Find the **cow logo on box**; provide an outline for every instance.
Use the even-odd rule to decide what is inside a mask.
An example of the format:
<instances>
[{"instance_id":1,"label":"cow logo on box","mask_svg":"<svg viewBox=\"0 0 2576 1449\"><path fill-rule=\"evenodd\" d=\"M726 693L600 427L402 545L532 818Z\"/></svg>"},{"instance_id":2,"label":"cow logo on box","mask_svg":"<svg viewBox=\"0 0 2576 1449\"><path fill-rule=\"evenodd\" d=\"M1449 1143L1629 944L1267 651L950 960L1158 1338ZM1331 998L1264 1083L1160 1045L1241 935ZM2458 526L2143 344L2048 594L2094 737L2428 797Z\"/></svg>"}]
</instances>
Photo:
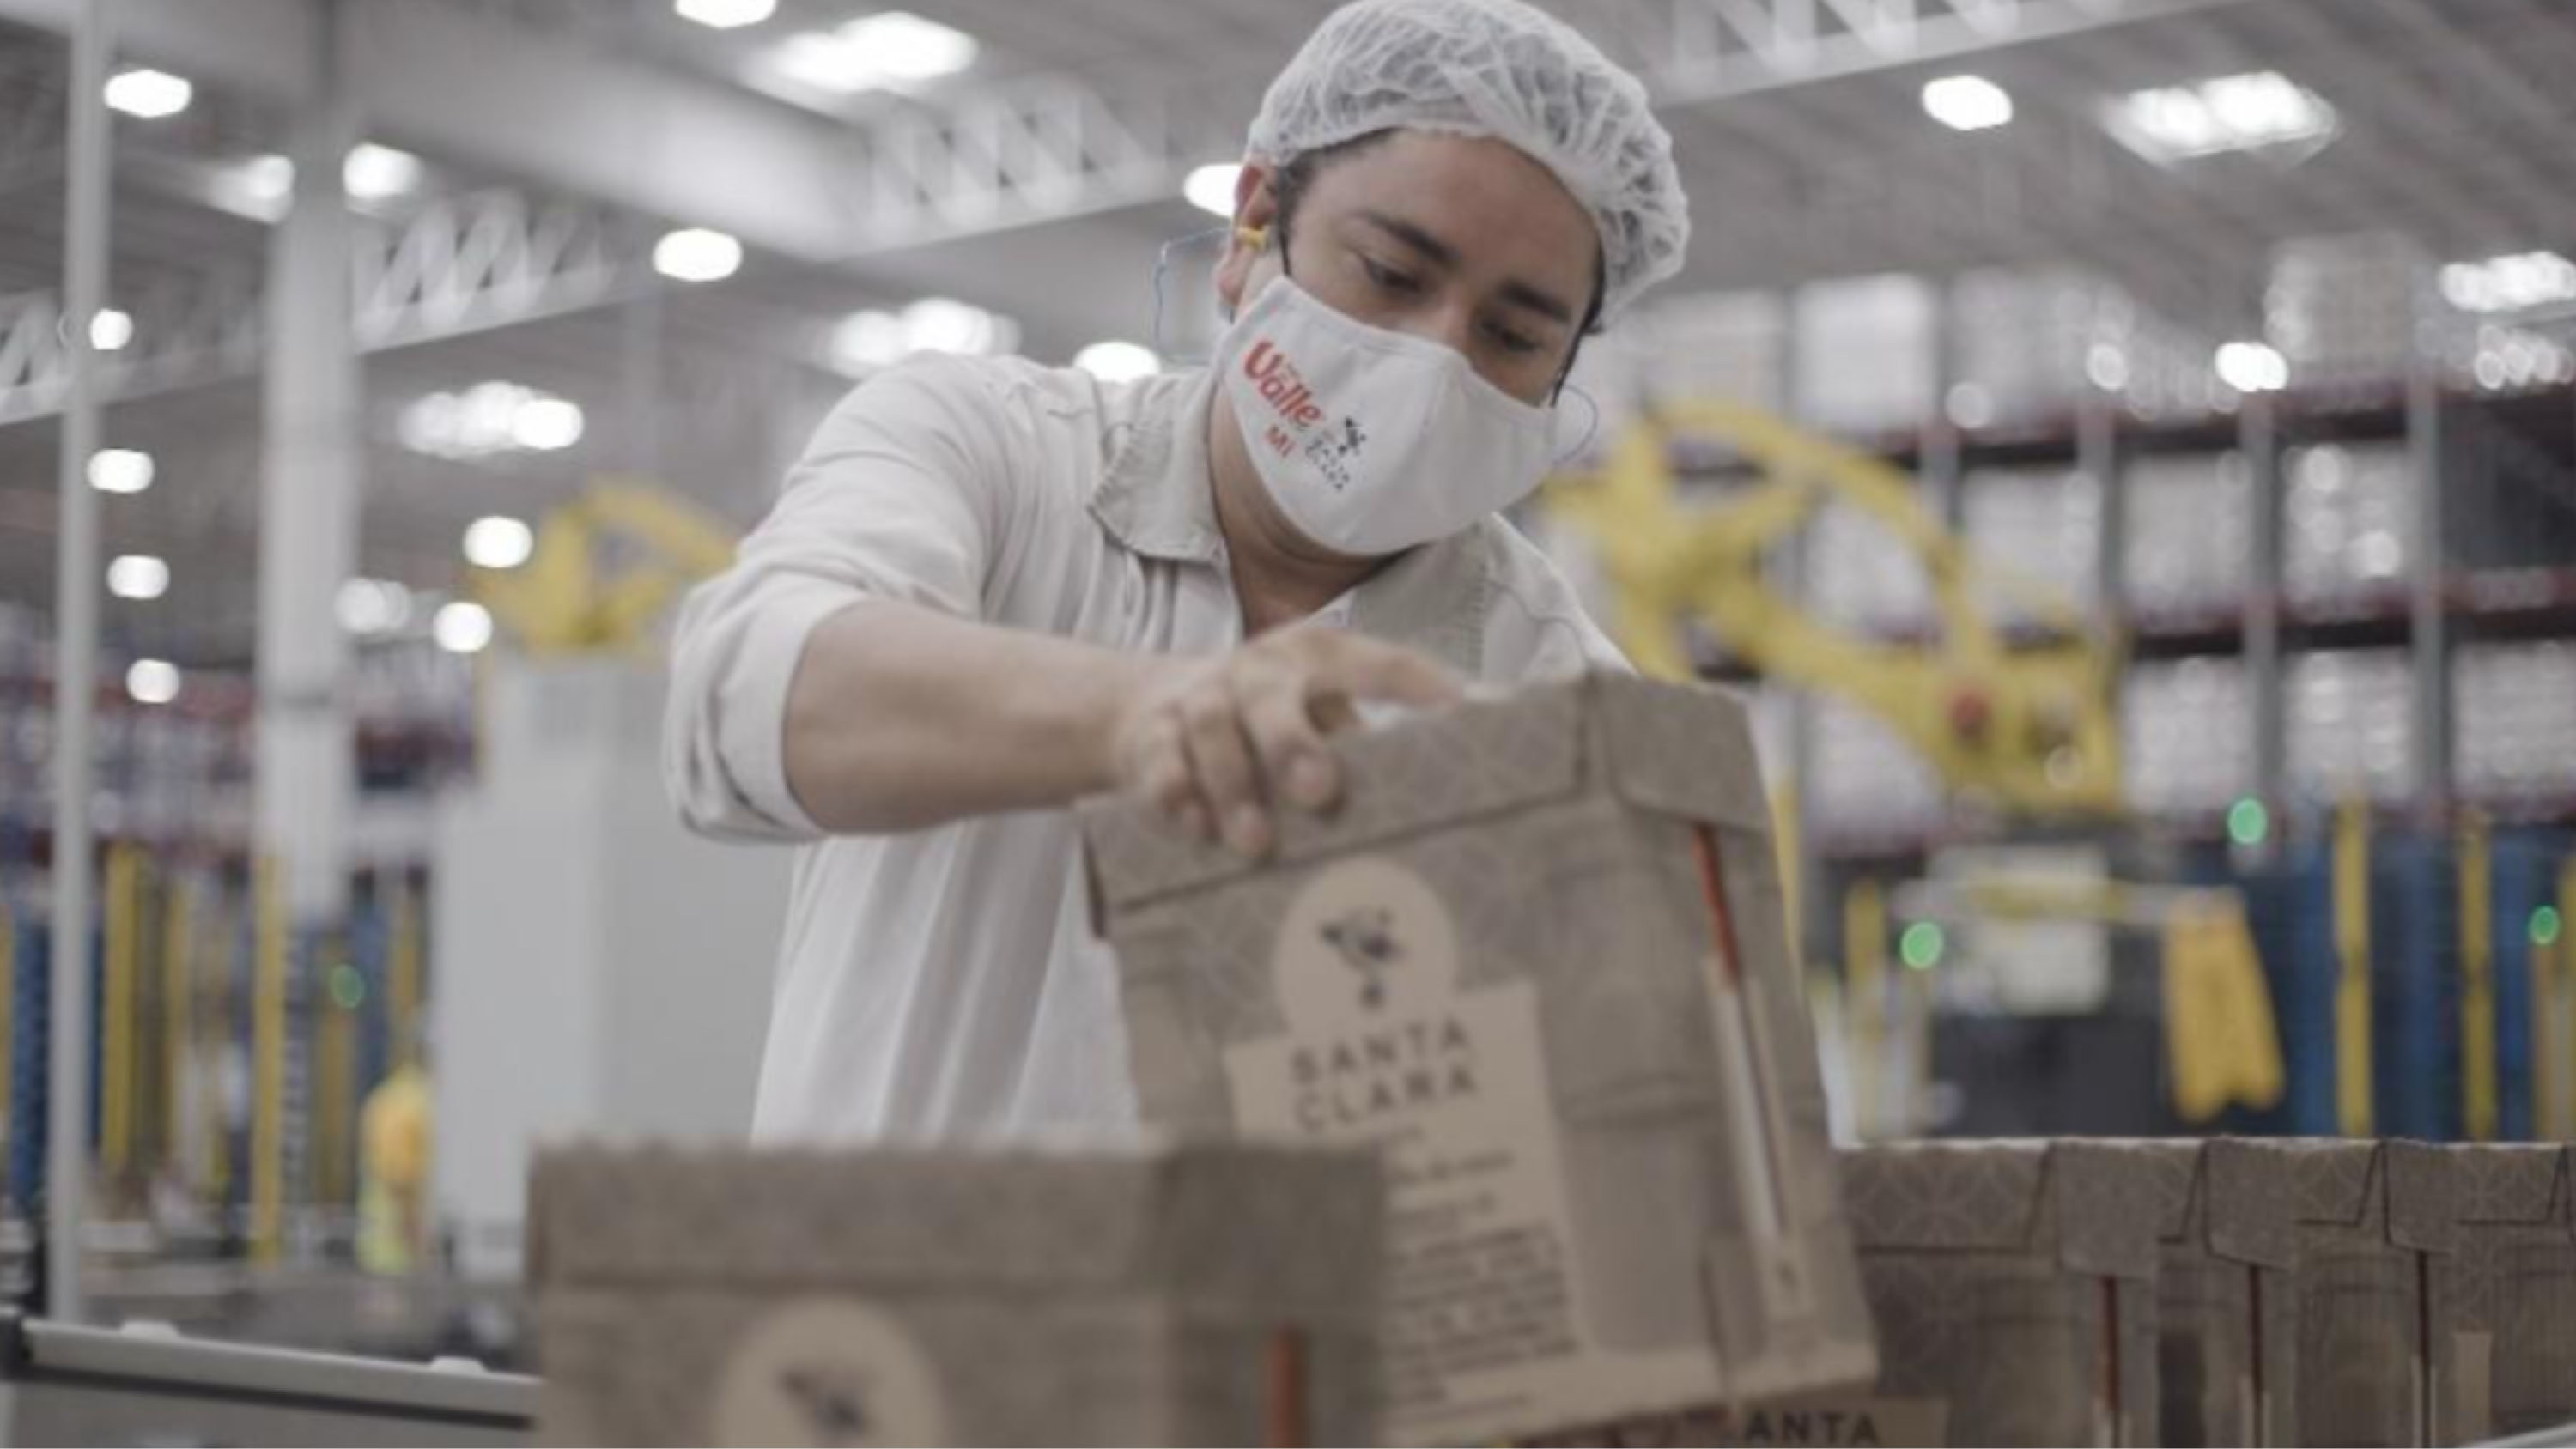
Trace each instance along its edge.
<instances>
[{"instance_id":1,"label":"cow logo on box","mask_svg":"<svg viewBox=\"0 0 2576 1449\"><path fill-rule=\"evenodd\" d=\"M846 1300L808 1299L763 1316L741 1337L716 1387L706 1438L715 1443L811 1446L933 1445L948 1442L949 1432L937 1376L923 1350L894 1318L878 1309Z\"/></svg>"},{"instance_id":2,"label":"cow logo on box","mask_svg":"<svg viewBox=\"0 0 2576 1449\"><path fill-rule=\"evenodd\" d=\"M1412 869L1385 857L1363 856L1334 862L1318 870L1297 893L1279 927L1273 964L1281 1005L1293 1027L1335 1031L1356 1018L1408 1013L1434 1007L1452 992L1459 976L1456 930L1442 899Z\"/></svg>"},{"instance_id":3,"label":"cow logo on box","mask_svg":"<svg viewBox=\"0 0 2576 1449\"><path fill-rule=\"evenodd\" d=\"M1387 908L1371 906L1354 909L1346 914L1326 920L1319 930L1323 939L1360 978L1360 1004L1371 1011L1382 1009L1386 1000L1386 974L1402 962L1405 953L1393 927L1393 915Z\"/></svg>"}]
</instances>

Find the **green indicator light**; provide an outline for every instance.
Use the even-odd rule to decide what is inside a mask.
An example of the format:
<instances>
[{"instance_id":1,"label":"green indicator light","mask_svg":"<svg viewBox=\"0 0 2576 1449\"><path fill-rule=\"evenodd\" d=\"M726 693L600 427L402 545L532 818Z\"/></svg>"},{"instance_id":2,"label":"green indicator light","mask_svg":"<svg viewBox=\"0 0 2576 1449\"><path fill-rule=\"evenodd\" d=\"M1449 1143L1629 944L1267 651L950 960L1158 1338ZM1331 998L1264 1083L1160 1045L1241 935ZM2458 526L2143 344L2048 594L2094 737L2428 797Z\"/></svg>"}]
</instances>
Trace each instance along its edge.
<instances>
[{"instance_id":1,"label":"green indicator light","mask_svg":"<svg viewBox=\"0 0 2576 1449\"><path fill-rule=\"evenodd\" d=\"M1905 928L1899 940L1900 957L1906 966L1915 970L1928 970L1941 960L1945 947L1944 932L1938 924L1926 921L1913 923Z\"/></svg>"},{"instance_id":2,"label":"green indicator light","mask_svg":"<svg viewBox=\"0 0 2576 1449\"><path fill-rule=\"evenodd\" d=\"M2544 947L2555 944L2560 937L2562 929L2562 916L2554 906L2542 905L2534 910L2529 919L2529 936L2533 943Z\"/></svg>"},{"instance_id":3,"label":"green indicator light","mask_svg":"<svg viewBox=\"0 0 2576 1449\"><path fill-rule=\"evenodd\" d=\"M2226 818L2227 831L2231 841L2242 846L2251 846L2263 842L2268 834L2269 823L2267 808L2258 800L2249 797L2239 799L2229 808Z\"/></svg>"},{"instance_id":4,"label":"green indicator light","mask_svg":"<svg viewBox=\"0 0 2576 1449\"><path fill-rule=\"evenodd\" d=\"M363 976L354 966L344 963L333 968L330 973L328 989L332 998L341 1008L354 1010L365 1000L366 986Z\"/></svg>"}]
</instances>

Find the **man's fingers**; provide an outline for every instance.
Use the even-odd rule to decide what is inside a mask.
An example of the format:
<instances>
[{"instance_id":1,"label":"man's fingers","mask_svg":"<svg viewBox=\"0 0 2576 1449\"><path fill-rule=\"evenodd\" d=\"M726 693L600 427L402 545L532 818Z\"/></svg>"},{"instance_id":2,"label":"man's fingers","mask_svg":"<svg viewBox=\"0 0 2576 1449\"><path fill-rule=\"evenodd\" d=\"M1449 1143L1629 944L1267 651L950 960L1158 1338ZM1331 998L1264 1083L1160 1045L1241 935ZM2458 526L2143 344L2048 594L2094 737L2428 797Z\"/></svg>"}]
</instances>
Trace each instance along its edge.
<instances>
[{"instance_id":1,"label":"man's fingers","mask_svg":"<svg viewBox=\"0 0 2576 1449\"><path fill-rule=\"evenodd\" d=\"M1126 785L1131 794L1161 812L1165 817L1201 839L1209 838L1209 815L1193 778L1177 715L1165 713L1140 729L1130 745L1126 762Z\"/></svg>"},{"instance_id":2,"label":"man's fingers","mask_svg":"<svg viewBox=\"0 0 2576 1449\"><path fill-rule=\"evenodd\" d=\"M1359 698L1381 700L1423 708L1436 708L1456 703L1464 694L1464 682L1442 666L1417 653L1356 636L1342 635L1327 654L1322 681L1335 691Z\"/></svg>"},{"instance_id":3,"label":"man's fingers","mask_svg":"<svg viewBox=\"0 0 2576 1449\"><path fill-rule=\"evenodd\" d=\"M1243 725L1272 794L1313 812L1327 809L1338 799L1339 770L1309 714L1306 675L1292 667L1246 667L1236 689Z\"/></svg>"},{"instance_id":4,"label":"man's fingers","mask_svg":"<svg viewBox=\"0 0 2576 1449\"><path fill-rule=\"evenodd\" d=\"M1222 683L1200 690L1182 705L1183 735L1199 792L1208 806L1216 830L1237 853L1257 857L1267 853L1272 838L1268 813L1261 801L1253 759L1245 739L1234 702Z\"/></svg>"}]
</instances>

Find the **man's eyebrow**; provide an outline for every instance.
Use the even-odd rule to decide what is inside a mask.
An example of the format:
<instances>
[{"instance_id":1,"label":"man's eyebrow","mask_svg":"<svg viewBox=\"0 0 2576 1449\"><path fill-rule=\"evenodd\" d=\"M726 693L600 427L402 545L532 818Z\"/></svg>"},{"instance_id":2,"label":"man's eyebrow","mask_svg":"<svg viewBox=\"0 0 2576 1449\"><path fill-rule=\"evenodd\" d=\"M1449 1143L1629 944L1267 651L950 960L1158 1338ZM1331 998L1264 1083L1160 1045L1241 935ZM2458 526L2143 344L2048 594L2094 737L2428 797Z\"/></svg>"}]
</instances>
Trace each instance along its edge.
<instances>
[{"instance_id":1,"label":"man's eyebrow","mask_svg":"<svg viewBox=\"0 0 2576 1449\"><path fill-rule=\"evenodd\" d=\"M1539 314L1563 325L1572 326L1576 322L1573 310L1567 303L1550 293L1520 279L1507 279L1498 290L1503 300Z\"/></svg>"},{"instance_id":2,"label":"man's eyebrow","mask_svg":"<svg viewBox=\"0 0 2576 1449\"><path fill-rule=\"evenodd\" d=\"M1455 248L1412 222L1379 211L1363 209L1357 216L1442 267L1454 267L1460 259ZM1568 326L1575 324L1574 310L1566 301L1534 284L1515 278L1504 281L1498 290L1502 300Z\"/></svg>"},{"instance_id":3,"label":"man's eyebrow","mask_svg":"<svg viewBox=\"0 0 2576 1449\"><path fill-rule=\"evenodd\" d=\"M1454 267L1459 259L1456 249L1417 225L1397 217L1374 210L1361 210L1358 216L1444 267Z\"/></svg>"}]
</instances>

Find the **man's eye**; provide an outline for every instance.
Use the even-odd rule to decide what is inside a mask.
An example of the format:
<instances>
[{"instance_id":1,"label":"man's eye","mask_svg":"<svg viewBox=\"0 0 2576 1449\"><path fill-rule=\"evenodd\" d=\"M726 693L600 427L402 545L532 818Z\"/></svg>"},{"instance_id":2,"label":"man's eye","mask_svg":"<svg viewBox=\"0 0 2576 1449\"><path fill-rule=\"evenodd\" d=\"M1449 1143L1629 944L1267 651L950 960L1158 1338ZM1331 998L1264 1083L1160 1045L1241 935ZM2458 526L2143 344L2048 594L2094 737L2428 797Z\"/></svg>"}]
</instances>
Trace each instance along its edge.
<instances>
[{"instance_id":1,"label":"man's eye","mask_svg":"<svg viewBox=\"0 0 2576 1449\"><path fill-rule=\"evenodd\" d=\"M1487 327L1488 334L1509 353L1520 354L1534 353L1541 349L1541 342L1527 334L1505 326L1494 324Z\"/></svg>"},{"instance_id":2,"label":"man's eye","mask_svg":"<svg viewBox=\"0 0 2576 1449\"><path fill-rule=\"evenodd\" d=\"M1361 253L1359 259L1366 274L1374 285L1386 291L1410 295L1420 290L1420 283L1415 277L1387 266Z\"/></svg>"}]
</instances>

